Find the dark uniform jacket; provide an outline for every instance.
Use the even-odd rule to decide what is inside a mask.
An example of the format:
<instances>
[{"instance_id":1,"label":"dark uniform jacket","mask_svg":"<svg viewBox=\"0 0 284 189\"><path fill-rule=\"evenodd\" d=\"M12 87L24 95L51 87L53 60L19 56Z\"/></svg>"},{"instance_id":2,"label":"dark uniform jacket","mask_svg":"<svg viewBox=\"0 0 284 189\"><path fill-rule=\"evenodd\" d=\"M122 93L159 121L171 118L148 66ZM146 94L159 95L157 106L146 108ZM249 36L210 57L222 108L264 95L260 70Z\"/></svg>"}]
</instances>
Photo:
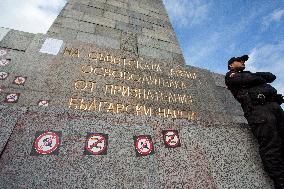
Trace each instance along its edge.
<instances>
[{"instance_id":1,"label":"dark uniform jacket","mask_svg":"<svg viewBox=\"0 0 284 189\"><path fill-rule=\"evenodd\" d=\"M248 112L250 107L253 106L252 104L259 94L263 94L267 98L274 96L277 94L277 90L267 83L269 83L273 82L276 78L276 76L271 73L267 72L260 72L252 73L248 71L237 71L231 70L226 74L225 78L225 82L228 88L232 93L235 98L240 102L244 111L244 113Z\"/></svg>"}]
</instances>

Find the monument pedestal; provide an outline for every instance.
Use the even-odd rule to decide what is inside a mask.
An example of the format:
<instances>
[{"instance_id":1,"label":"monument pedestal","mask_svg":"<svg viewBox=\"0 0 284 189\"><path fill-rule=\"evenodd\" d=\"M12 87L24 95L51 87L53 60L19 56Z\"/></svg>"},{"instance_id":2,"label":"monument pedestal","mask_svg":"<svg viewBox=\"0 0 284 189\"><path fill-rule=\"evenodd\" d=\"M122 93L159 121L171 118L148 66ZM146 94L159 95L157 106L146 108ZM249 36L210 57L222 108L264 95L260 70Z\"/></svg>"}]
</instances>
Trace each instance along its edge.
<instances>
[{"instance_id":1,"label":"monument pedestal","mask_svg":"<svg viewBox=\"0 0 284 189\"><path fill-rule=\"evenodd\" d=\"M223 76L206 70L186 65L162 2L158 0L144 1L88 0L90 1L69 1L46 34L32 34L6 29L1 29L0 47L2 51L1 60L1 79L0 148L1 152L0 163L0 188L191 188L270 188L270 181L263 171L257 149L256 142L249 130L239 105L225 87Z\"/></svg>"}]
</instances>

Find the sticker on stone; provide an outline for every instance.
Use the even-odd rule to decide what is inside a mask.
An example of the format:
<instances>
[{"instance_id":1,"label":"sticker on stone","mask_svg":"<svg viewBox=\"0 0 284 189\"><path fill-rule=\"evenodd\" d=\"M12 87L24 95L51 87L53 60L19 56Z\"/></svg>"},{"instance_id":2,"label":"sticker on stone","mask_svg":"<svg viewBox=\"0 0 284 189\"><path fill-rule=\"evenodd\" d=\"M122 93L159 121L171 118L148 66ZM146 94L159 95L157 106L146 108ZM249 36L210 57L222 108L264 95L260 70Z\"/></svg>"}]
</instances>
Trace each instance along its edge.
<instances>
[{"instance_id":1,"label":"sticker on stone","mask_svg":"<svg viewBox=\"0 0 284 189\"><path fill-rule=\"evenodd\" d=\"M136 154L137 157L150 155L154 154L153 143L150 135L141 135L139 136L135 136L133 137L134 141L135 148Z\"/></svg>"},{"instance_id":2,"label":"sticker on stone","mask_svg":"<svg viewBox=\"0 0 284 189\"><path fill-rule=\"evenodd\" d=\"M5 98L4 102L9 103L17 103L20 95L20 93L9 93L11 94L7 94L7 96Z\"/></svg>"},{"instance_id":3,"label":"sticker on stone","mask_svg":"<svg viewBox=\"0 0 284 189\"><path fill-rule=\"evenodd\" d=\"M30 156L31 155L33 156L46 155L56 155L59 153L59 149L61 138L61 132L51 131L38 131L35 136L35 138L31 152Z\"/></svg>"},{"instance_id":4,"label":"sticker on stone","mask_svg":"<svg viewBox=\"0 0 284 189\"><path fill-rule=\"evenodd\" d=\"M27 77L17 76L16 75L14 82L13 80L13 84L20 85L24 85L26 81Z\"/></svg>"},{"instance_id":5,"label":"sticker on stone","mask_svg":"<svg viewBox=\"0 0 284 189\"><path fill-rule=\"evenodd\" d=\"M0 57L6 55L7 54L7 50L3 49L0 49Z\"/></svg>"},{"instance_id":6,"label":"sticker on stone","mask_svg":"<svg viewBox=\"0 0 284 189\"><path fill-rule=\"evenodd\" d=\"M84 155L106 155L107 153L108 140L108 136L107 134L99 133L87 133L87 135L86 139Z\"/></svg>"},{"instance_id":7,"label":"sticker on stone","mask_svg":"<svg viewBox=\"0 0 284 189\"><path fill-rule=\"evenodd\" d=\"M3 67L8 65L9 63L10 65L10 60L8 59L1 59L0 62L0 66Z\"/></svg>"},{"instance_id":8,"label":"sticker on stone","mask_svg":"<svg viewBox=\"0 0 284 189\"><path fill-rule=\"evenodd\" d=\"M49 104L49 100L41 100L38 102L38 106L40 106L47 107Z\"/></svg>"},{"instance_id":9,"label":"sticker on stone","mask_svg":"<svg viewBox=\"0 0 284 189\"><path fill-rule=\"evenodd\" d=\"M166 147L170 148L174 148L179 147L181 146L180 139L178 133L178 131L176 130L166 130L162 131L164 143Z\"/></svg>"},{"instance_id":10,"label":"sticker on stone","mask_svg":"<svg viewBox=\"0 0 284 189\"><path fill-rule=\"evenodd\" d=\"M9 73L5 72L0 72L0 80L4 80L8 77Z\"/></svg>"}]
</instances>

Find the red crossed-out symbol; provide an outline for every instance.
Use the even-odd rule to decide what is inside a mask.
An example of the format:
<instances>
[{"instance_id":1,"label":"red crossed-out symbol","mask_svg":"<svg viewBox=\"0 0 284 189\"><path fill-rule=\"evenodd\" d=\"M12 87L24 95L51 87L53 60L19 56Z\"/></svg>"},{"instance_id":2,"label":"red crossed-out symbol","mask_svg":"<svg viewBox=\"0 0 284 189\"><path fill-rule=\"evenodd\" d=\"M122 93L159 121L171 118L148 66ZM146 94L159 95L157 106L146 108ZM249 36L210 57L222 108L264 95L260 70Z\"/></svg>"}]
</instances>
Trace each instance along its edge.
<instances>
[{"instance_id":1,"label":"red crossed-out symbol","mask_svg":"<svg viewBox=\"0 0 284 189\"><path fill-rule=\"evenodd\" d=\"M49 154L56 150L59 146L59 137L56 133L52 132L46 132L42 134L36 139L34 146L37 153L42 154Z\"/></svg>"},{"instance_id":2,"label":"red crossed-out symbol","mask_svg":"<svg viewBox=\"0 0 284 189\"><path fill-rule=\"evenodd\" d=\"M151 154L151 153L153 149L153 144L150 138L146 136L139 136L136 138L135 145L136 149L138 152L140 154L144 156Z\"/></svg>"},{"instance_id":3,"label":"red crossed-out symbol","mask_svg":"<svg viewBox=\"0 0 284 189\"><path fill-rule=\"evenodd\" d=\"M19 97L19 93L11 93L13 94L8 94L6 97L5 102L10 102L10 103L14 102L18 102L17 101Z\"/></svg>"},{"instance_id":4,"label":"red crossed-out symbol","mask_svg":"<svg viewBox=\"0 0 284 189\"><path fill-rule=\"evenodd\" d=\"M99 155L103 153L106 150L107 146L107 142L106 138L101 134L97 133L96 134L92 134L87 138L86 143L86 150L95 155Z\"/></svg>"},{"instance_id":5,"label":"red crossed-out symbol","mask_svg":"<svg viewBox=\"0 0 284 189\"><path fill-rule=\"evenodd\" d=\"M49 105L49 101L47 100L40 100L38 103L39 106L48 106Z\"/></svg>"},{"instance_id":6,"label":"red crossed-out symbol","mask_svg":"<svg viewBox=\"0 0 284 189\"><path fill-rule=\"evenodd\" d=\"M8 74L9 73L4 72L0 72L0 80L3 80L7 78Z\"/></svg>"},{"instance_id":7,"label":"red crossed-out symbol","mask_svg":"<svg viewBox=\"0 0 284 189\"><path fill-rule=\"evenodd\" d=\"M171 130L169 131L167 131L165 132L163 137L165 142L168 147L175 147L180 146L180 142L179 137L177 131Z\"/></svg>"}]
</instances>

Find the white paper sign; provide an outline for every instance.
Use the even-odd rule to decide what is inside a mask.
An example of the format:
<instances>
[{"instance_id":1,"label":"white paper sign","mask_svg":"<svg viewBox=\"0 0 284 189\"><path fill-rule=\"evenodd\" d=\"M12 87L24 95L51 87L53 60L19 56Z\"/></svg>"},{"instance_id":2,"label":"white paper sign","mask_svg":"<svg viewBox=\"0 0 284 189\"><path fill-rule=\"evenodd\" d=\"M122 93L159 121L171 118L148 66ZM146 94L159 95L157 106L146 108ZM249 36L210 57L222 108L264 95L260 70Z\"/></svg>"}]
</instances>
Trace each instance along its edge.
<instances>
[{"instance_id":1,"label":"white paper sign","mask_svg":"<svg viewBox=\"0 0 284 189\"><path fill-rule=\"evenodd\" d=\"M63 43L63 41L61 40L51 38L47 38L43 44L39 52L44 53L55 55L57 55Z\"/></svg>"}]
</instances>

